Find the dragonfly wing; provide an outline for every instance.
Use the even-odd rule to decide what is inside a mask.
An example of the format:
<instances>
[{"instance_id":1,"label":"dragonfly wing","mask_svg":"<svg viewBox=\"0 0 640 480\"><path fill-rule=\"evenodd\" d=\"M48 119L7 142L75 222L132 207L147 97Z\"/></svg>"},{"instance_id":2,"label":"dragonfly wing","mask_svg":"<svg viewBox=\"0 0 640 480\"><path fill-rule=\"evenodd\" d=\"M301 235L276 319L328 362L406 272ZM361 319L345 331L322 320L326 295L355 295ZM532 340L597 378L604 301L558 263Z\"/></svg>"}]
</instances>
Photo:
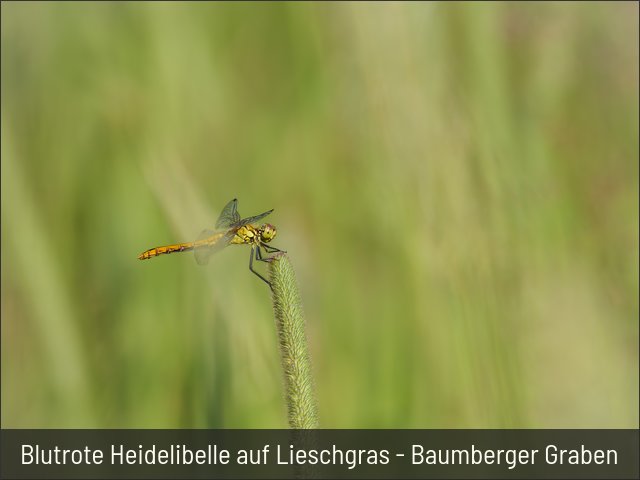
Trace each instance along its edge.
<instances>
[{"instance_id":1,"label":"dragonfly wing","mask_svg":"<svg viewBox=\"0 0 640 480\"><path fill-rule=\"evenodd\" d=\"M243 219L240 221L239 226L255 223L268 215L273 212L273 209L270 210L265 212L261 214Z\"/></svg>"},{"instance_id":2,"label":"dragonfly wing","mask_svg":"<svg viewBox=\"0 0 640 480\"><path fill-rule=\"evenodd\" d=\"M240 216L237 210L237 205L238 201L234 198L225 206L220 215L215 225L215 229L222 229L229 228L236 225L240 222Z\"/></svg>"},{"instance_id":3,"label":"dragonfly wing","mask_svg":"<svg viewBox=\"0 0 640 480\"><path fill-rule=\"evenodd\" d=\"M199 236L195 243L194 250L195 259L199 265L204 265L208 264L209 258L212 254L227 246L235 234L233 231L227 232L218 232L210 230L204 230Z\"/></svg>"}]
</instances>

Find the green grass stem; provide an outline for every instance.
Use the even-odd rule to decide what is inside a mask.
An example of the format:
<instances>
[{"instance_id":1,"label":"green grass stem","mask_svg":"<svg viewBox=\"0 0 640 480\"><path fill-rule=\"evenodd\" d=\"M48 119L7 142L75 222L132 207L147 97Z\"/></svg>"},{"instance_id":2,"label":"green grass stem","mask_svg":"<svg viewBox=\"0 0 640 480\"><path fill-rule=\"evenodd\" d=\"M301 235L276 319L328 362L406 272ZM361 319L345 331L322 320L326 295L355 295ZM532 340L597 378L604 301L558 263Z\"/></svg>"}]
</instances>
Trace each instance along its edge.
<instances>
[{"instance_id":1,"label":"green grass stem","mask_svg":"<svg viewBox=\"0 0 640 480\"><path fill-rule=\"evenodd\" d=\"M272 294L276 324L278 334L281 359L284 374L285 392L289 425L293 429L309 429L318 428L317 404L315 395L302 306L293 268L287 254L281 253L273 257L269 269L270 280L272 284Z\"/></svg>"}]
</instances>

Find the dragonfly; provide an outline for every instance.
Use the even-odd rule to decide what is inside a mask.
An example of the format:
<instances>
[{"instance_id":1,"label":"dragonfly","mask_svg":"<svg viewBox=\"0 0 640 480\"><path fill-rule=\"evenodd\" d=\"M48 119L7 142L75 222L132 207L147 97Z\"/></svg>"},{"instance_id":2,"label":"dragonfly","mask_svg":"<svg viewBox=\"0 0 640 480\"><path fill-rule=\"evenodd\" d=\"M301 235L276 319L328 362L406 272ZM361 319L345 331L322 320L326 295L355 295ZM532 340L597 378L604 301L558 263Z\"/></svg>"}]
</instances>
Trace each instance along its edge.
<instances>
[{"instance_id":1,"label":"dragonfly","mask_svg":"<svg viewBox=\"0 0 640 480\"><path fill-rule=\"evenodd\" d=\"M273 212L273 208L260 214L242 219L238 211L238 201L235 197L223 209L215 225L215 230L204 230L194 242L188 242L156 247L145 251L137 257L141 260L146 260L160 255L193 250L198 265L204 265L208 264L210 256L228 245L241 245L246 244L251 246L251 252L249 262L249 270L271 287L271 283L253 268L253 260L267 262L271 259L263 257L262 248L268 254L284 251L269 245L277 233L276 227L268 223L256 226L257 222Z\"/></svg>"}]
</instances>

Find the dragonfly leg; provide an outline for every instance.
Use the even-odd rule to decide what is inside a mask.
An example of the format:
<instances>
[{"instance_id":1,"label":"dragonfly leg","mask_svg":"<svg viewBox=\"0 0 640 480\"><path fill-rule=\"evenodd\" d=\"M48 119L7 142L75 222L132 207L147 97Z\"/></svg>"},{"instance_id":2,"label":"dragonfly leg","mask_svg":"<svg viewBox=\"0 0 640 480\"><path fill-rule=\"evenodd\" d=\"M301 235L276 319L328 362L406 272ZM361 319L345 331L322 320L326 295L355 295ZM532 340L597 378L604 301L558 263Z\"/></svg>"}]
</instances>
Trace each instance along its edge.
<instances>
[{"instance_id":1,"label":"dragonfly leg","mask_svg":"<svg viewBox=\"0 0 640 480\"><path fill-rule=\"evenodd\" d=\"M260 261L268 263L272 261L273 257L269 257L265 258L262 257L262 252L259 248L265 248L265 252L266 254L278 252L284 252L281 250L277 249L273 247L269 247L264 244L262 244L257 247L256 258L259 262ZM272 249L270 250L266 249L268 248Z\"/></svg>"},{"instance_id":2,"label":"dragonfly leg","mask_svg":"<svg viewBox=\"0 0 640 480\"><path fill-rule=\"evenodd\" d=\"M259 247L254 246L251 251L250 258L249 268L251 272L258 276L259 278L269 285L270 289L272 286L270 282L259 273L253 269L253 266L254 254L256 259L260 261L264 261L262 258Z\"/></svg>"},{"instance_id":3,"label":"dragonfly leg","mask_svg":"<svg viewBox=\"0 0 640 480\"><path fill-rule=\"evenodd\" d=\"M281 252L286 253L286 251L284 251L270 245L265 244L263 243L262 245L268 253Z\"/></svg>"}]
</instances>

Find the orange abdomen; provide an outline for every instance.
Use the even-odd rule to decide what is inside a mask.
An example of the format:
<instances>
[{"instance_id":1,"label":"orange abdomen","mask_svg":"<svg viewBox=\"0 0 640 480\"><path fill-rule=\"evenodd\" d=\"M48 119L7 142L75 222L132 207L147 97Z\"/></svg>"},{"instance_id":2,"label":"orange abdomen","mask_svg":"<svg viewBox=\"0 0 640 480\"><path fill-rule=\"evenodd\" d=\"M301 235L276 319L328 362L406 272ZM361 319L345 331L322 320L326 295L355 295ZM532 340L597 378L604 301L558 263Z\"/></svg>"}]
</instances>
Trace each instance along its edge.
<instances>
[{"instance_id":1,"label":"orange abdomen","mask_svg":"<svg viewBox=\"0 0 640 480\"><path fill-rule=\"evenodd\" d=\"M193 242L189 242L187 243L183 243L170 245L166 246L157 247L148 250L139 255L137 259L143 260L151 258L159 255L185 251L191 250L195 247Z\"/></svg>"}]
</instances>

